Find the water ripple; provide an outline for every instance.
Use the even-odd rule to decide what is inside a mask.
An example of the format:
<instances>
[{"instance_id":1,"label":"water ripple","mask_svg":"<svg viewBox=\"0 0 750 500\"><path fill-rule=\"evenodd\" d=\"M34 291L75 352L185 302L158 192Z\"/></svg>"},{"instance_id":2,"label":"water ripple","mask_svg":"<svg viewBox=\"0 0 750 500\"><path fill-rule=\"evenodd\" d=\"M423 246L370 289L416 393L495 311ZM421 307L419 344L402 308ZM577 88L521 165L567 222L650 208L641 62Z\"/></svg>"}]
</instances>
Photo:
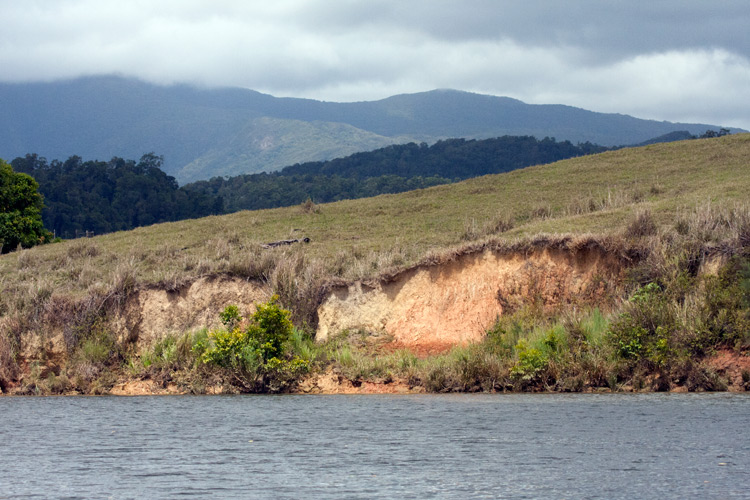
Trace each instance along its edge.
<instances>
[{"instance_id":1,"label":"water ripple","mask_svg":"<svg viewBox=\"0 0 750 500\"><path fill-rule=\"evenodd\" d=\"M641 394L637 395L471 395L222 397L72 398L0 398L4 425L0 429L0 498L275 498L614 498L747 498L750 490L750 436L750 396L742 394Z\"/></svg>"}]
</instances>

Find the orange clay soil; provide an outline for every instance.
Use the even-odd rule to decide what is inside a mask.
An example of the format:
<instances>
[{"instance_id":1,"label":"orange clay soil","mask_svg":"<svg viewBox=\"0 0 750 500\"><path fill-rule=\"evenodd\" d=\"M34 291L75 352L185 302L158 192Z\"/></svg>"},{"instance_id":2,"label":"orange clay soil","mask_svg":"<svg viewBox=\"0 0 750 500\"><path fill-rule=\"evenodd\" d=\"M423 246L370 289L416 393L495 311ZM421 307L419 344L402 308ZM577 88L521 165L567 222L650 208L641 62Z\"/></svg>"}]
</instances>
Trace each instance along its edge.
<instances>
[{"instance_id":1,"label":"orange clay soil","mask_svg":"<svg viewBox=\"0 0 750 500\"><path fill-rule=\"evenodd\" d=\"M743 371L746 377L750 377L750 353L739 353L729 349L719 351L714 355L709 357L706 361L708 365L718 372L718 373L727 377L729 381L729 391L743 391L750 390L750 381L743 380Z\"/></svg>"},{"instance_id":2,"label":"orange clay soil","mask_svg":"<svg viewBox=\"0 0 750 500\"><path fill-rule=\"evenodd\" d=\"M500 315L524 303L537 302L548 308L579 304L598 305L612 299L623 267L617 257L598 247L572 245L566 248L533 248L525 252L503 252L490 249L457 255L452 259L438 264L417 266L387 278L372 282L361 281L333 287L318 309L317 339L324 340L343 330L362 330L370 332L384 332L394 338L394 347L409 348L418 353L431 354L444 351L455 345L479 341Z\"/></svg>"}]
</instances>

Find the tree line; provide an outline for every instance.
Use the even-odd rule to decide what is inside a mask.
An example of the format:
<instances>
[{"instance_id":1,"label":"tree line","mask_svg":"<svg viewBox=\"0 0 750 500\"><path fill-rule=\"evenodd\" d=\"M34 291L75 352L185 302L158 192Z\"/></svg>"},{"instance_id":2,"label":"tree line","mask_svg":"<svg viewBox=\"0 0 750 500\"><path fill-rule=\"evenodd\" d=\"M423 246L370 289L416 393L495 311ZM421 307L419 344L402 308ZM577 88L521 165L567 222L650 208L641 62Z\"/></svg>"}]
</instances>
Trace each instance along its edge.
<instances>
[{"instance_id":1,"label":"tree line","mask_svg":"<svg viewBox=\"0 0 750 500\"><path fill-rule=\"evenodd\" d=\"M39 189L44 198L44 207L42 214L45 227L59 237L72 238L89 233L99 234L129 229L161 222L173 221L204 216L224 212L220 200L203 196L199 193L189 193L179 188L175 179L161 170L163 159L152 153L142 156L138 162L115 157L108 161L83 161L79 156L73 156L62 162L54 159L50 162L34 153L14 159L11 163L13 170L31 175L39 184Z\"/></svg>"},{"instance_id":2,"label":"tree line","mask_svg":"<svg viewBox=\"0 0 750 500\"><path fill-rule=\"evenodd\" d=\"M183 186L187 191L221 198L228 212L269 208L299 204L308 199L321 203L395 193L463 180L483 175L506 172L529 166L548 163L572 157L601 152L607 149L590 143L574 145L568 141L558 142L552 137L539 140L529 136L506 136L498 138L479 140L453 139L439 141L432 145L411 143L391 146L328 161L310 162L290 166L273 173L248 174L228 178L216 177L206 181L199 181Z\"/></svg>"},{"instance_id":3,"label":"tree line","mask_svg":"<svg viewBox=\"0 0 750 500\"><path fill-rule=\"evenodd\" d=\"M228 178L218 177L181 186L161 169L163 158L153 153L144 154L138 162L115 157L108 161L86 161L75 155L64 161L46 159L34 153L11 161L12 168L35 179L44 198L42 216L45 227L59 237L70 238L92 233L99 234L159 223L233 212L295 205L310 200L320 203L414 190L488 174L506 172L520 168L603 151L607 148L588 143L575 145L567 141L558 142L553 138L538 140L531 136L503 137L483 140L447 139L432 145L412 143L392 146L328 161L297 164L272 173L249 174Z\"/></svg>"}]
</instances>

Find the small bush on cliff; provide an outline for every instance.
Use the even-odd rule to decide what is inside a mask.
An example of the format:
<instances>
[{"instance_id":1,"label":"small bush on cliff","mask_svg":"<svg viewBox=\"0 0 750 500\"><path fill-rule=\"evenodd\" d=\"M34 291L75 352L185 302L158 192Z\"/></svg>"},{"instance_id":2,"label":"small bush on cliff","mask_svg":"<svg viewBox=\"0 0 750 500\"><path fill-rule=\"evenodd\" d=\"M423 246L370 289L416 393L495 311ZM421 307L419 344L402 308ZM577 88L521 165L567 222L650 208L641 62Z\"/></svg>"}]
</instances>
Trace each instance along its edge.
<instances>
[{"instance_id":1,"label":"small bush on cliff","mask_svg":"<svg viewBox=\"0 0 750 500\"><path fill-rule=\"evenodd\" d=\"M516 379L526 382L531 382L535 381L542 371L546 369L550 359L539 349L528 346L524 340L521 340L515 347L519 359L511 369L511 375Z\"/></svg>"},{"instance_id":2,"label":"small bush on cliff","mask_svg":"<svg viewBox=\"0 0 750 500\"><path fill-rule=\"evenodd\" d=\"M680 326L667 293L653 282L636 290L625 306L623 313L613 321L610 331L610 339L620 357L628 361L631 367L640 366L646 369L659 369L666 368L678 353L677 334Z\"/></svg>"},{"instance_id":3,"label":"small bush on cliff","mask_svg":"<svg viewBox=\"0 0 750 500\"><path fill-rule=\"evenodd\" d=\"M704 326L703 333L706 338L706 344L720 344L741 349L750 347L750 259L736 257L729 260L726 265L722 267L717 276L708 277L706 282L705 299L700 315ZM705 351L705 345L698 346Z\"/></svg>"},{"instance_id":4,"label":"small bush on cliff","mask_svg":"<svg viewBox=\"0 0 750 500\"><path fill-rule=\"evenodd\" d=\"M195 348L199 353L203 363L224 369L232 376L233 380L246 390L252 392L277 392L285 389L295 381L298 376L308 370L311 361L302 358L289 348L290 341L295 340L294 328L290 319L291 313L277 305L278 297L274 296L269 302L257 305L255 313L246 321L244 326L236 306L228 306L220 316L227 328L210 331L206 339L196 344Z\"/></svg>"}]
</instances>

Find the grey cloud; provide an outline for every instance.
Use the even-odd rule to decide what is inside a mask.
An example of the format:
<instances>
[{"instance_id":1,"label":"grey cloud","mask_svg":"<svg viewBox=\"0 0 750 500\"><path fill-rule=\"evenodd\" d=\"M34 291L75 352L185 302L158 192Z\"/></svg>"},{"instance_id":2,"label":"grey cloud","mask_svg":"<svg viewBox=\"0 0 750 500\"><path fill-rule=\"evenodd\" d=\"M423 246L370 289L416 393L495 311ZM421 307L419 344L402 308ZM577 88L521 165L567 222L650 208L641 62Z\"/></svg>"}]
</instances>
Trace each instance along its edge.
<instances>
[{"instance_id":1,"label":"grey cloud","mask_svg":"<svg viewBox=\"0 0 750 500\"><path fill-rule=\"evenodd\" d=\"M717 2L666 0L655 2L610 1L598 2L580 0L504 2L493 0L475 0L458 3L451 1L410 2L383 0L358 3L333 4L302 9L311 27L328 30L358 29L370 25L380 25L389 30L421 31L436 39L455 41L512 39L518 43L544 47L565 46L587 48L593 53L604 53L609 57L624 57L645 52L674 50L682 48L711 47L724 48L750 57L750 36L746 27L750 25L750 9L744 0Z\"/></svg>"},{"instance_id":2,"label":"grey cloud","mask_svg":"<svg viewBox=\"0 0 750 500\"><path fill-rule=\"evenodd\" d=\"M19 2L0 0L0 17L5 21L0 36L0 79L8 81L46 79L115 72L160 83L187 82L207 85L248 87L273 94L342 101L381 98L393 94L447 87L518 98L530 102L558 102L600 111L622 112L655 119L703 121L750 128L750 107L743 95L750 86L750 11L745 0L712 2L676 0L648 2L570 0L566 1L426 0L411 1L379 0L357 1L292 0L271 3L236 0L128 0L40 0Z\"/></svg>"}]
</instances>

